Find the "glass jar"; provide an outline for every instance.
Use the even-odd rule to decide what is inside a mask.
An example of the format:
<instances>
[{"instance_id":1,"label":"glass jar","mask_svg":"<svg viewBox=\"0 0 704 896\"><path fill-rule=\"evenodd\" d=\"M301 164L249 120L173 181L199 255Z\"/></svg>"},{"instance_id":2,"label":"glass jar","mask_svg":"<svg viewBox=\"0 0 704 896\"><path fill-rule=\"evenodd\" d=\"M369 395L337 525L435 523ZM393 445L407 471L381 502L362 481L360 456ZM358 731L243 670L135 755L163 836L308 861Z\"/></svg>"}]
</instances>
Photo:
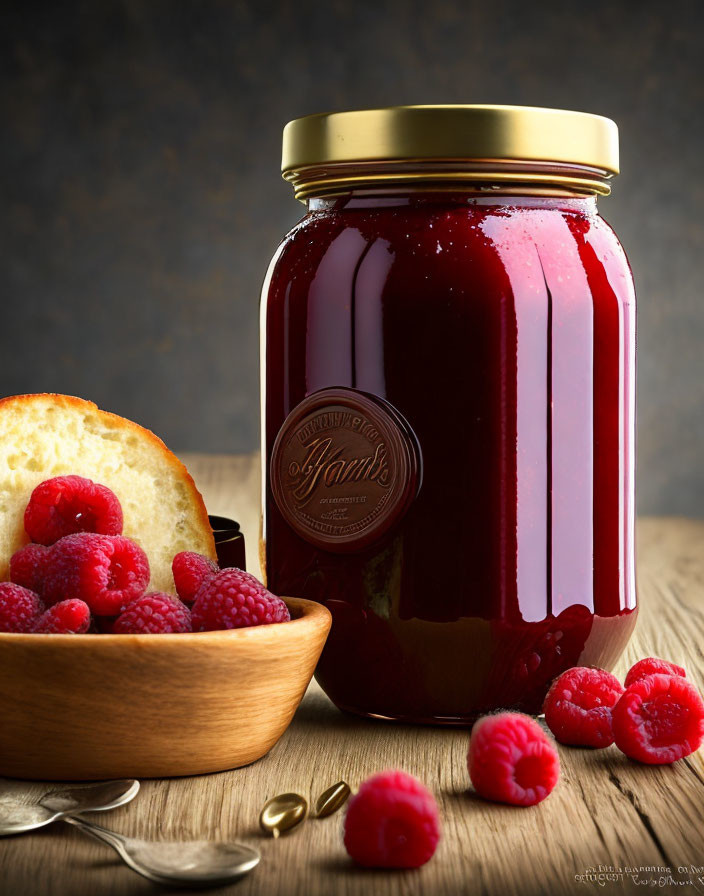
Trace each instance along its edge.
<instances>
[{"instance_id":1,"label":"glass jar","mask_svg":"<svg viewBox=\"0 0 704 896\"><path fill-rule=\"evenodd\" d=\"M337 707L370 717L460 725L501 706L537 713L553 677L572 665L613 666L627 642L636 620L634 564L634 419L635 299L629 266L616 236L596 211L596 196L609 194L609 179L618 171L616 126L607 119L579 113L517 107L412 107L312 116L289 123L284 136L284 172L309 211L279 246L266 278L262 298L263 554L268 585L274 592L323 602L333 614L333 626L315 676Z\"/></svg>"}]
</instances>

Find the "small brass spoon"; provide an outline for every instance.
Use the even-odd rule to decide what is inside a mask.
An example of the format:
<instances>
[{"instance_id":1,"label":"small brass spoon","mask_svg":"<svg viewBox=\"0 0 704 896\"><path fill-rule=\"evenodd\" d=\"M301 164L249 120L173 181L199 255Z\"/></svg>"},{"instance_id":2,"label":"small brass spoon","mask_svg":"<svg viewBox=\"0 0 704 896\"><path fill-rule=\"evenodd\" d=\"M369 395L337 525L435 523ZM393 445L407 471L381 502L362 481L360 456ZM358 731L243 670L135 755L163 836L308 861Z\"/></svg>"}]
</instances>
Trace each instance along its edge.
<instances>
[{"instance_id":1,"label":"small brass spoon","mask_svg":"<svg viewBox=\"0 0 704 896\"><path fill-rule=\"evenodd\" d=\"M340 781L324 791L318 799L316 803L316 818L322 818L327 817L333 814L341 808L350 796L351 790L348 784L344 781Z\"/></svg>"},{"instance_id":2,"label":"small brass spoon","mask_svg":"<svg viewBox=\"0 0 704 896\"><path fill-rule=\"evenodd\" d=\"M275 838L290 831L305 819L308 811L307 801L297 793L285 793L275 796L266 802L261 812L259 820L261 829Z\"/></svg>"}]
</instances>

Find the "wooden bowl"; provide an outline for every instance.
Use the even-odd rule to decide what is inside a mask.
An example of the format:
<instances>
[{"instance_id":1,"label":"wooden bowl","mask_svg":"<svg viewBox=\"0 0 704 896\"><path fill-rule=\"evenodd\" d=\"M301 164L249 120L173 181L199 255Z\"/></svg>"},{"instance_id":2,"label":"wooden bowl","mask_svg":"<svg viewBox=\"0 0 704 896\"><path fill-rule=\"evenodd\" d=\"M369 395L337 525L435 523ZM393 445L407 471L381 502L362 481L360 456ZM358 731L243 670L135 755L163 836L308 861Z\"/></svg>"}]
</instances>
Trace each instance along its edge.
<instances>
[{"instance_id":1,"label":"wooden bowl","mask_svg":"<svg viewBox=\"0 0 704 896\"><path fill-rule=\"evenodd\" d=\"M332 622L328 609L311 601L285 598L292 617L291 622L221 632L163 635L61 635L0 633L0 775L38 780L76 780L178 776L220 771L246 765L264 756L285 732L311 678Z\"/></svg>"}]
</instances>

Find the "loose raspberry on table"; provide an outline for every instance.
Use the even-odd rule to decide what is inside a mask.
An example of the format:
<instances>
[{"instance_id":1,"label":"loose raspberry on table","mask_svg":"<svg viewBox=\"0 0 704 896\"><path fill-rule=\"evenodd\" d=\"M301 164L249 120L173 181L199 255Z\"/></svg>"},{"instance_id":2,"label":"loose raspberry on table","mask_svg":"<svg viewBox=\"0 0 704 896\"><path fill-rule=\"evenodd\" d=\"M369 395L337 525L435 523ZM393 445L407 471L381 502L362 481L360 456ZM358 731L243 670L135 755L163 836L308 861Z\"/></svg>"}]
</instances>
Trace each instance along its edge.
<instances>
[{"instance_id":1,"label":"loose raspberry on table","mask_svg":"<svg viewBox=\"0 0 704 896\"><path fill-rule=\"evenodd\" d=\"M695 687L686 679L678 675L656 673L629 684L613 711L613 729L617 747L629 757L647 764L670 764L696 751L704 738L704 702Z\"/></svg>"},{"instance_id":2,"label":"loose raspberry on table","mask_svg":"<svg viewBox=\"0 0 704 896\"><path fill-rule=\"evenodd\" d=\"M215 562L204 556L192 551L183 551L175 555L172 564L172 569L175 586L179 597L184 602L190 604L195 600L199 589L206 581L210 581L219 571L219 567Z\"/></svg>"},{"instance_id":3,"label":"loose raspberry on table","mask_svg":"<svg viewBox=\"0 0 704 896\"><path fill-rule=\"evenodd\" d=\"M93 613L106 616L120 614L132 601L144 594L150 578L149 564L146 555L136 543L126 537L81 533L64 537L53 546L50 553L44 585L44 596L47 603L54 603L64 599L77 598L85 601Z\"/></svg>"},{"instance_id":4,"label":"loose raspberry on table","mask_svg":"<svg viewBox=\"0 0 704 896\"><path fill-rule=\"evenodd\" d=\"M417 868L424 864L434 855L441 835L438 808L434 797L420 781L403 771L391 770L374 775L362 783L358 792L350 799L344 823L344 844L348 853L355 862L365 867L390 868Z\"/></svg>"},{"instance_id":5,"label":"loose raspberry on table","mask_svg":"<svg viewBox=\"0 0 704 896\"><path fill-rule=\"evenodd\" d=\"M16 583L5 582L0 584L0 632L11 632L20 633L32 631L34 625L44 611L44 605L36 593Z\"/></svg>"},{"instance_id":6,"label":"loose raspberry on table","mask_svg":"<svg viewBox=\"0 0 704 896\"><path fill-rule=\"evenodd\" d=\"M210 631L245 627L289 621L290 615L285 603L266 589L264 585L245 572L234 568L221 571L201 588L192 609L193 631Z\"/></svg>"},{"instance_id":7,"label":"loose raspberry on table","mask_svg":"<svg viewBox=\"0 0 704 896\"><path fill-rule=\"evenodd\" d=\"M474 725L471 732L468 759L468 767L471 780L478 794L487 799L519 806L530 806L540 802L550 794L558 781L560 768L557 750L554 744L534 719L520 713L505 712L480 718Z\"/></svg>"},{"instance_id":8,"label":"loose raspberry on table","mask_svg":"<svg viewBox=\"0 0 704 896\"><path fill-rule=\"evenodd\" d=\"M81 532L89 532L110 535L121 535L123 525L123 517L121 505L114 493L107 487L77 475L66 475L46 480L36 487L32 493L24 515L25 530L32 541L48 546L52 545L64 536Z\"/></svg>"},{"instance_id":9,"label":"loose raspberry on table","mask_svg":"<svg viewBox=\"0 0 704 896\"><path fill-rule=\"evenodd\" d=\"M187 606L179 599L169 594L158 592L151 592L138 598L127 607L114 623L112 630L115 634L148 634L181 633L192 631L191 614Z\"/></svg>"},{"instance_id":10,"label":"loose raspberry on table","mask_svg":"<svg viewBox=\"0 0 704 896\"><path fill-rule=\"evenodd\" d=\"M31 590L41 596L43 589L43 583L50 549L43 545L30 543L17 551L10 559L10 581Z\"/></svg>"},{"instance_id":11,"label":"loose raspberry on table","mask_svg":"<svg viewBox=\"0 0 704 896\"><path fill-rule=\"evenodd\" d=\"M647 657L635 663L628 672L625 679L625 687L629 687L633 683L651 674L662 673L686 677L686 673L684 668L671 662L655 657Z\"/></svg>"},{"instance_id":12,"label":"loose raspberry on table","mask_svg":"<svg viewBox=\"0 0 704 896\"><path fill-rule=\"evenodd\" d=\"M81 634L87 632L91 622L90 609L84 601L77 599L70 599L58 603L48 608L37 621L33 629L34 633L71 634Z\"/></svg>"},{"instance_id":13,"label":"loose raspberry on table","mask_svg":"<svg viewBox=\"0 0 704 896\"><path fill-rule=\"evenodd\" d=\"M614 742L611 717L613 707L625 690L616 677L603 670L585 667L573 667L562 674L554 681L544 701L543 708L547 725L559 743L598 748L606 747Z\"/></svg>"}]
</instances>

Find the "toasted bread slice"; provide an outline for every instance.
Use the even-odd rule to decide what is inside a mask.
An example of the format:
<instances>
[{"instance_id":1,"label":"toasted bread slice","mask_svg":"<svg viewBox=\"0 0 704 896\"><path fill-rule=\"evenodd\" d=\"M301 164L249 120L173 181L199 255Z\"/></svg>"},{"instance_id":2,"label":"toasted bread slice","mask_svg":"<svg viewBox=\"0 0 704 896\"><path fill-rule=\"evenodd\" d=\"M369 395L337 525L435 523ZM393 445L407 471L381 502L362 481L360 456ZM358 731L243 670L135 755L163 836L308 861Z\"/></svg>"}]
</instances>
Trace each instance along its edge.
<instances>
[{"instance_id":1,"label":"toasted bread slice","mask_svg":"<svg viewBox=\"0 0 704 896\"><path fill-rule=\"evenodd\" d=\"M150 589L175 593L171 564L175 553L189 549L216 560L214 540L203 499L186 468L158 437L148 430L122 417L102 411L94 403L70 396L53 394L29 394L0 399L0 581L8 579L10 556L28 541L23 522L25 509L33 490L40 482L59 475L76 474L108 486L118 497L124 514L124 534L138 542L148 556L151 572Z\"/></svg>"}]
</instances>

